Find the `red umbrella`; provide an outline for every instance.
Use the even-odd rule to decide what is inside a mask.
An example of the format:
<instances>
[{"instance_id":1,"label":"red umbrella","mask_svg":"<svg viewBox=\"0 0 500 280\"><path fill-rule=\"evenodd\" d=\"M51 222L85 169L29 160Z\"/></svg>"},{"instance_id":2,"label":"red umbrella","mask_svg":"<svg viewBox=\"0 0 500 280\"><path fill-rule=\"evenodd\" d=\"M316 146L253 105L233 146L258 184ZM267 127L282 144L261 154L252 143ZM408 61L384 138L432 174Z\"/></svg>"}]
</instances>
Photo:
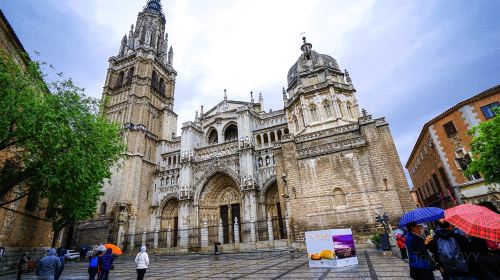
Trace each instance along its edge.
<instances>
[{"instance_id":1,"label":"red umbrella","mask_svg":"<svg viewBox=\"0 0 500 280\"><path fill-rule=\"evenodd\" d=\"M445 210L444 214L445 220L467 234L473 236L497 242L500 242L500 215L484 207L470 204L463 204L452 208Z\"/></svg>"}]
</instances>

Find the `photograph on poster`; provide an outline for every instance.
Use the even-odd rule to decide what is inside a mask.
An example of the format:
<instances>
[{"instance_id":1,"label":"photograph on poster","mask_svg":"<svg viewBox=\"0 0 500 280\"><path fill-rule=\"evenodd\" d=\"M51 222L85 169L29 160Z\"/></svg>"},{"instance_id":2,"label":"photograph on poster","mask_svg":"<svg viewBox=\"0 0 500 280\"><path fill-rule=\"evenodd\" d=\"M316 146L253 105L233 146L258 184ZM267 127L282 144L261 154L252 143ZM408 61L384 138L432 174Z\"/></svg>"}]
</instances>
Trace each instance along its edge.
<instances>
[{"instance_id":1,"label":"photograph on poster","mask_svg":"<svg viewBox=\"0 0 500 280\"><path fill-rule=\"evenodd\" d=\"M353 265L357 265L357 261L355 247L351 229L328 229L330 230L311 231L305 233L306 241L306 246L308 254L309 264L310 267L327 267L332 268Z\"/></svg>"}]
</instances>

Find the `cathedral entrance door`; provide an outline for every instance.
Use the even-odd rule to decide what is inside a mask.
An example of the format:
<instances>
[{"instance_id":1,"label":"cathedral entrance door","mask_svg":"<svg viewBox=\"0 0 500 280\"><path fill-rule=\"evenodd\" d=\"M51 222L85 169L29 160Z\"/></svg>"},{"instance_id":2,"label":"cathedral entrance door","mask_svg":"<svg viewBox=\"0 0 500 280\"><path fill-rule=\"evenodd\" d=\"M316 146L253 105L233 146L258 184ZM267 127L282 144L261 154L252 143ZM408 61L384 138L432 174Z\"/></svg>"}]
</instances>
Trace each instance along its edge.
<instances>
[{"instance_id":1,"label":"cathedral entrance door","mask_svg":"<svg viewBox=\"0 0 500 280\"><path fill-rule=\"evenodd\" d=\"M224 243L226 244L230 242L233 243L235 242L234 229L234 218L237 217L238 221L239 236L241 241L241 235L240 208L240 204L220 205L220 217L222 221L223 230L224 238Z\"/></svg>"}]
</instances>

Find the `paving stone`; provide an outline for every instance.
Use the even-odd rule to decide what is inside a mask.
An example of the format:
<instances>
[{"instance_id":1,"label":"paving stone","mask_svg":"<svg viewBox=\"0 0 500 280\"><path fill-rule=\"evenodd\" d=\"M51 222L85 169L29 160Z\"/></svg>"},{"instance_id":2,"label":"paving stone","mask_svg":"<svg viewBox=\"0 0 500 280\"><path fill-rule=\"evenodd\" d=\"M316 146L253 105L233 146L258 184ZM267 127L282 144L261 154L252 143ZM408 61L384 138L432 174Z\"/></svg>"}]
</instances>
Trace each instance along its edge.
<instances>
[{"instance_id":1,"label":"paving stone","mask_svg":"<svg viewBox=\"0 0 500 280\"><path fill-rule=\"evenodd\" d=\"M319 268L309 268L305 254L291 261L287 255L276 255L276 253L248 253L225 255L221 255L219 260L214 260L213 256L205 255L162 256L155 261L151 258L151 264L146 273L145 279L149 280L164 279L272 279L278 278L283 279L372 279L371 276L376 276L380 280L386 279L388 280L409 279L409 269L408 264L394 256L384 256L376 251L364 251L360 250L358 256L359 264L355 266L335 269ZM115 269L110 274L110 280L121 280L136 279L134 258L129 256L121 256L115 260ZM78 262L66 264L61 280L79 280L88 279L87 264ZM32 280L36 279L35 273L23 274L23 279ZM13 275L0 277L0 280L13 279ZM367 261L367 257L370 261L371 268Z\"/></svg>"}]
</instances>

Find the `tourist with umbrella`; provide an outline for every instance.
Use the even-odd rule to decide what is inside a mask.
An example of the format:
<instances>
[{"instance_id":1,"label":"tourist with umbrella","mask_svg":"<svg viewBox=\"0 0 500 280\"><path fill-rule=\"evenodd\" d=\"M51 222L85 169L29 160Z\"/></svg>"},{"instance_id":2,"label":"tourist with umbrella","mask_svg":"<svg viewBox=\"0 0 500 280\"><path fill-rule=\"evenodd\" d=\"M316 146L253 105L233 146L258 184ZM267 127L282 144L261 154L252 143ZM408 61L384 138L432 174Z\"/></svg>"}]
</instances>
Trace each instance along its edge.
<instances>
[{"instance_id":1,"label":"tourist with umbrella","mask_svg":"<svg viewBox=\"0 0 500 280\"><path fill-rule=\"evenodd\" d=\"M500 216L493 205L489 205L489 209L485 207L471 204L464 204L445 210L445 220L456 227L469 236L471 248L471 253L469 258L471 270L476 274L479 279L500 279L500 256L498 250L488 250L488 244L498 244L500 241Z\"/></svg>"},{"instance_id":2,"label":"tourist with umbrella","mask_svg":"<svg viewBox=\"0 0 500 280\"><path fill-rule=\"evenodd\" d=\"M410 273L410 278L417 280L431 280L435 279L433 274L434 268L434 262L427 249L429 244L432 240L431 236L425 237L422 231L422 226L418 223L432 222L444 217L444 210L439 208L431 207L426 207L424 208L418 208L408 212L403 215L400 221L400 226L406 226L408 230L405 244L406 246L409 259Z\"/></svg>"}]
</instances>

